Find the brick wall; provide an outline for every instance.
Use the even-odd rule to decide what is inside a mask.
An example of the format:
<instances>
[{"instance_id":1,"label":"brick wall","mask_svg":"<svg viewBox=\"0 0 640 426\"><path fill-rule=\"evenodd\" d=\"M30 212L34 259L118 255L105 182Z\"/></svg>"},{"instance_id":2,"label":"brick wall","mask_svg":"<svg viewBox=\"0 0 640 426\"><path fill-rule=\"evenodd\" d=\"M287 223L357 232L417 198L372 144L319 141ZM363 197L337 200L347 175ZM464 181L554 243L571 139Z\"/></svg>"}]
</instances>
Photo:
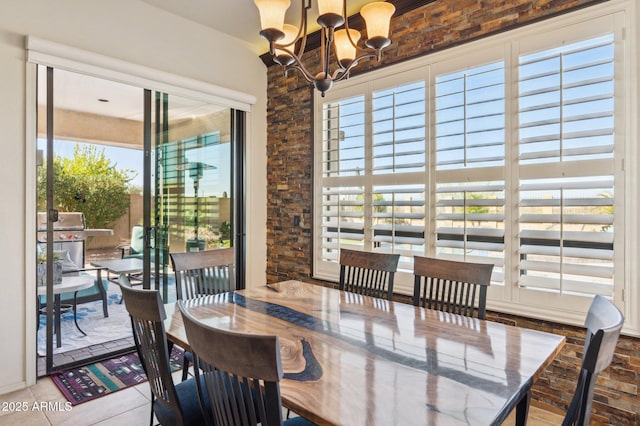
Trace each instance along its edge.
<instances>
[{"instance_id":1,"label":"brick wall","mask_svg":"<svg viewBox=\"0 0 640 426\"><path fill-rule=\"evenodd\" d=\"M283 76L280 67L273 66L268 69L268 137L267 276L269 283L285 279L297 279L329 285L333 284L311 279L313 163L312 137L313 91L297 71L291 71L288 76ZM399 62L476 39L598 3L603 0L439 0L392 19L391 36L393 44L384 51L381 62L363 61L352 74L366 72L374 68ZM599 378L593 405L593 424L640 424L640 401L638 397L638 385L640 381L640 338L621 337L612 365ZM572 396L582 353L584 333L580 328L489 312L489 319L560 334L567 336L567 345L534 387L533 403L563 414ZM303 56L311 69L317 68L315 51ZM300 216L300 226L294 226L294 216Z\"/></svg>"}]
</instances>

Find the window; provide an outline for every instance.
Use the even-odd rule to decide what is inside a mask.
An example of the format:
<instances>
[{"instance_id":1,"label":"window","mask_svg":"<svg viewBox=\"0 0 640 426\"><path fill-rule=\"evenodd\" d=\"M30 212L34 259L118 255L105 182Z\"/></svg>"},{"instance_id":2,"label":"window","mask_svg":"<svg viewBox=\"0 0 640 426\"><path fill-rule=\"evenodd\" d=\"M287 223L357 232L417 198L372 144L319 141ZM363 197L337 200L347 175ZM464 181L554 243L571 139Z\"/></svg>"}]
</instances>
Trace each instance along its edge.
<instances>
[{"instance_id":1,"label":"window","mask_svg":"<svg viewBox=\"0 0 640 426\"><path fill-rule=\"evenodd\" d=\"M561 294L613 296L614 262L614 212L615 174L614 170L615 120L614 36L610 34L530 54L521 55L518 60L519 140L519 191L520 287Z\"/></svg>"},{"instance_id":2,"label":"window","mask_svg":"<svg viewBox=\"0 0 640 426\"><path fill-rule=\"evenodd\" d=\"M382 90L373 90L369 96L358 95L325 102L322 107L322 183L319 189L321 197L317 208L320 212L319 249L322 262L337 262L339 246L364 250L401 253L400 269L411 270L413 256L425 253L425 221L426 107L425 80L420 81L386 87Z\"/></svg>"},{"instance_id":3,"label":"window","mask_svg":"<svg viewBox=\"0 0 640 426\"><path fill-rule=\"evenodd\" d=\"M625 285L625 236L638 231L619 232L624 221L625 201L614 196L624 191L625 171L622 166L626 153L625 103L636 96L625 91L625 53L633 48L622 37L623 12L599 13L594 8L563 18L460 47L392 67L338 85L322 99L317 97L316 136L316 170L314 211L316 215L314 277L337 281L339 248L344 247L401 254L395 290L410 295L414 254L495 264L488 304L495 309L553 317L582 322L592 294L602 294L622 305Z\"/></svg>"}]
</instances>

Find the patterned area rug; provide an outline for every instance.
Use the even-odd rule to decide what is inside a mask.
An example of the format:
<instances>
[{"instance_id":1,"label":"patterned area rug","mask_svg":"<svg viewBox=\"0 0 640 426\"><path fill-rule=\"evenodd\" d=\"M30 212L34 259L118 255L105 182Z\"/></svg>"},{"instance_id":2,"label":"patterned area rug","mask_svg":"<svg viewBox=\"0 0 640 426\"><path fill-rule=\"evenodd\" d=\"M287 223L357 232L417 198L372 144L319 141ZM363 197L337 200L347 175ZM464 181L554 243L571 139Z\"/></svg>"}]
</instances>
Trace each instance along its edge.
<instances>
[{"instance_id":1,"label":"patterned area rug","mask_svg":"<svg viewBox=\"0 0 640 426\"><path fill-rule=\"evenodd\" d=\"M53 336L54 342L54 354L57 354L132 336L131 323L125 305L119 303L121 295L117 285L111 284L108 296L108 306L109 318L104 318L101 301L79 304L77 308L78 324L87 335L83 335L75 326L72 311L61 314L61 341L62 345L59 349L55 345L55 335ZM46 356L46 315L40 315L37 344L38 355Z\"/></svg>"},{"instance_id":2,"label":"patterned area rug","mask_svg":"<svg viewBox=\"0 0 640 426\"><path fill-rule=\"evenodd\" d=\"M137 353L131 353L101 362L74 369L64 371L52 374L51 378L67 399L73 405L77 405L143 382L147 380L139 360ZM175 371L182 368L183 356L183 350L174 346L171 356L171 370Z\"/></svg>"}]
</instances>

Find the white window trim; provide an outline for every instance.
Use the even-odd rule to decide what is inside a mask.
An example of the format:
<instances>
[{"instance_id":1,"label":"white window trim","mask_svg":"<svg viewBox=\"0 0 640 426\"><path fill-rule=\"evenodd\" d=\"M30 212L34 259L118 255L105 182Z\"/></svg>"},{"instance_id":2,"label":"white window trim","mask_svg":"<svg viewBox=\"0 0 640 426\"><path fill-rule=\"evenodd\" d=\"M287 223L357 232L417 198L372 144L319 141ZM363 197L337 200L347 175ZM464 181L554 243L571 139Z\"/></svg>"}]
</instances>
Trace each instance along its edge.
<instances>
[{"instance_id":1,"label":"white window trim","mask_svg":"<svg viewBox=\"0 0 640 426\"><path fill-rule=\"evenodd\" d=\"M543 43L547 46L554 45L554 31L561 31L567 27L599 19L615 19L616 38L624 40L624 69L616 68L616 73L623 73L626 95L622 101L618 99L616 109L616 123L625 123L616 129L616 138L622 138L623 143L616 143L616 167L623 171L626 184L616 199L616 211L624 211L623 223L624 239L624 247L616 246L616 264L623 262L616 279L614 301L622 309L626 319L623 333L640 337L640 290L637 254L640 248L640 227L636 218L640 200L640 176L637 171L640 166L640 154L636 145L639 133L638 119L640 93L637 74L633 71L638 67L637 23L640 19L635 1L623 0L614 0L447 50L361 75L336 85L327 95L330 99L346 97L348 93L361 93L355 86L376 82L412 70L423 70L429 83L428 92L432 92L434 67L449 66L462 58L478 59L479 63L486 63L493 55L485 56L486 52L501 52L505 61L517 56L517 40L528 40L532 43ZM488 309L552 321L582 326L588 305L588 299L574 309L562 309L531 305L519 300L525 294L513 285L513 279L508 275L519 272L512 259L517 248L515 239L505 239L505 286L501 288L491 288L488 303ZM516 82L507 76L512 85L506 87L508 119L507 127L513 130L506 133L506 175L512 182L506 182L508 188L517 185L517 179L509 168L513 154L511 148L513 139L517 140L517 107L512 100ZM412 294L412 275L398 272L394 288L397 293ZM314 260L314 278L336 280L338 265L324 270L318 268L318 262ZM315 158L321 158L321 117L315 114ZM316 189L314 201L314 257L319 247L317 206L319 201ZM505 223L517 221L517 201L510 197L511 203L507 205ZM316 163L313 188L319 188L321 171ZM319 111L325 99L315 96L315 110ZM430 123L433 123L433 99L429 97ZM586 37L580 31L573 36L577 39ZM428 227L432 222L428 219L426 232L433 232ZM429 179L433 179L434 172L430 170ZM498 299L494 298L496 292L500 293ZM507 67L507 73L513 72Z\"/></svg>"},{"instance_id":2,"label":"white window trim","mask_svg":"<svg viewBox=\"0 0 640 426\"><path fill-rule=\"evenodd\" d=\"M175 96L179 96L249 112L256 101L255 96L219 86L140 65L31 36L26 38L27 61L33 63L84 74L148 89L170 93Z\"/></svg>"}]
</instances>

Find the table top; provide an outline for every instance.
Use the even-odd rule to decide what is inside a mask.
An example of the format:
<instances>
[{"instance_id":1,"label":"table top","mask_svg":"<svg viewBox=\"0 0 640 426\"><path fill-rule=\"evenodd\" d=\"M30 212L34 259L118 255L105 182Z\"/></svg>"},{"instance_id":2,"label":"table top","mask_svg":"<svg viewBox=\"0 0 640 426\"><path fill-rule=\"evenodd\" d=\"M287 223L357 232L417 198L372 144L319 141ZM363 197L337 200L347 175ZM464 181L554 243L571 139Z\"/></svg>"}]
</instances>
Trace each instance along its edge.
<instances>
[{"instance_id":1,"label":"table top","mask_svg":"<svg viewBox=\"0 0 640 426\"><path fill-rule=\"evenodd\" d=\"M90 265L101 268L106 268L110 272L115 274L126 273L135 273L143 271L143 263L142 259L136 258L126 258L122 259L117 259L94 261Z\"/></svg>"},{"instance_id":2,"label":"table top","mask_svg":"<svg viewBox=\"0 0 640 426\"><path fill-rule=\"evenodd\" d=\"M298 281L286 282L189 300L186 307L197 319L216 327L250 333L278 335L285 378L281 381L282 404L314 422L322 424L413 425L445 425L492 424L501 422L564 345L563 336L425 309L402 303L367 297ZM167 332L169 339L184 347L189 348L179 311L172 305L167 305Z\"/></svg>"},{"instance_id":3,"label":"table top","mask_svg":"<svg viewBox=\"0 0 640 426\"><path fill-rule=\"evenodd\" d=\"M94 279L92 276L84 275L77 276L63 276L61 284L53 284L53 294L60 294L62 293L79 291L90 287L94 285ZM37 286L37 295L46 295L46 286Z\"/></svg>"}]
</instances>

